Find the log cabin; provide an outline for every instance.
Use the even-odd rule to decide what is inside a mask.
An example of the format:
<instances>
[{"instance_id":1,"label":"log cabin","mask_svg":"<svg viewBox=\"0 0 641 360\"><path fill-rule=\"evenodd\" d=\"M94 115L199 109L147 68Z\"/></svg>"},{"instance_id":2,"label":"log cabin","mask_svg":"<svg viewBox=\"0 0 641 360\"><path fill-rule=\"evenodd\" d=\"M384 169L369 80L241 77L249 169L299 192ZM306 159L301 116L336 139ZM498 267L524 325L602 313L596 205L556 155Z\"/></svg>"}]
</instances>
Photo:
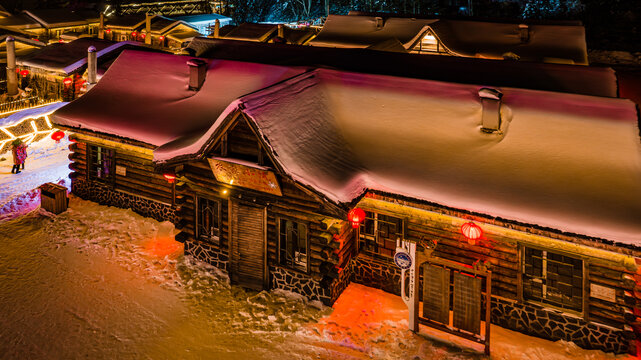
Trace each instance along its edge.
<instances>
[{"instance_id":1,"label":"log cabin","mask_svg":"<svg viewBox=\"0 0 641 360\"><path fill-rule=\"evenodd\" d=\"M482 290L491 299L485 319L494 324L548 339L572 341L580 346L618 353L636 352L639 334L641 243L641 158L637 108L626 99L504 87L494 87L328 70L267 65L125 51L91 92L53 113L53 123L76 134L72 150L72 192L78 196L175 223L178 241L185 242L185 252L227 271L232 282L253 289L281 288L331 305L351 281L404 296L402 272L393 259L401 243L412 243L419 251L463 269L481 266L492 271L492 282ZM416 270L419 290L431 274L423 267ZM121 83L136 77L136 87L124 92ZM155 71L135 73L136 64L144 64ZM349 214L358 207L365 217L357 220Z\"/></svg>"},{"instance_id":2,"label":"log cabin","mask_svg":"<svg viewBox=\"0 0 641 360\"><path fill-rule=\"evenodd\" d=\"M318 35L308 43L312 46L351 48L366 48L383 51L407 52L421 54L435 54L464 57L517 60L535 62L587 65L588 61L584 27L579 23L572 22L554 23L511 23L433 18L429 19L394 17L389 14L369 15L353 14L348 15L329 15Z\"/></svg>"}]
</instances>

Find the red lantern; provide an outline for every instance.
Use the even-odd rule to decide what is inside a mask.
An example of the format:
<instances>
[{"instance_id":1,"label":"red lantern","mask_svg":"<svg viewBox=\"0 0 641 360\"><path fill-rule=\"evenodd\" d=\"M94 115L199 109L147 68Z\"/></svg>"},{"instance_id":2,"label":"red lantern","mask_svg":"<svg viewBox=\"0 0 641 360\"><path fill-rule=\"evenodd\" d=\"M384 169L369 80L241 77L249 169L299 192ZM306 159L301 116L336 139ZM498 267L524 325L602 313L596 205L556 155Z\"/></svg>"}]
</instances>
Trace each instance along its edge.
<instances>
[{"instance_id":1,"label":"red lantern","mask_svg":"<svg viewBox=\"0 0 641 360\"><path fill-rule=\"evenodd\" d=\"M146 37L146 34L142 33L141 36L143 39Z\"/></svg>"},{"instance_id":2,"label":"red lantern","mask_svg":"<svg viewBox=\"0 0 641 360\"><path fill-rule=\"evenodd\" d=\"M63 39L59 39L59 43L64 43L64 40Z\"/></svg>"},{"instance_id":3,"label":"red lantern","mask_svg":"<svg viewBox=\"0 0 641 360\"><path fill-rule=\"evenodd\" d=\"M163 174L164 178L170 183L172 183L174 182L176 178L175 174L168 173L164 173L166 174Z\"/></svg>"},{"instance_id":4,"label":"red lantern","mask_svg":"<svg viewBox=\"0 0 641 360\"><path fill-rule=\"evenodd\" d=\"M350 222L353 228L358 228L360 223L364 220L366 215L364 210L360 208L354 208L348 212L348 219Z\"/></svg>"},{"instance_id":5,"label":"red lantern","mask_svg":"<svg viewBox=\"0 0 641 360\"><path fill-rule=\"evenodd\" d=\"M110 33L111 31L111 29L106 29L105 31L106 33Z\"/></svg>"},{"instance_id":6,"label":"red lantern","mask_svg":"<svg viewBox=\"0 0 641 360\"><path fill-rule=\"evenodd\" d=\"M71 78L66 78L63 80L63 84L66 86L70 86L73 81Z\"/></svg>"},{"instance_id":7,"label":"red lantern","mask_svg":"<svg viewBox=\"0 0 641 360\"><path fill-rule=\"evenodd\" d=\"M479 226L472 222L466 222L468 223L464 223L461 227L461 231L464 236L468 239L468 243L471 245L475 245L477 240L481 238L483 234L482 230Z\"/></svg>"},{"instance_id":8,"label":"red lantern","mask_svg":"<svg viewBox=\"0 0 641 360\"><path fill-rule=\"evenodd\" d=\"M29 75L29 71L25 69L20 71L20 75L23 77L27 77L25 76Z\"/></svg>"},{"instance_id":9,"label":"red lantern","mask_svg":"<svg viewBox=\"0 0 641 360\"><path fill-rule=\"evenodd\" d=\"M57 142L60 142L61 139L64 138L65 135L63 131L59 130L52 133L51 138Z\"/></svg>"},{"instance_id":10,"label":"red lantern","mask_svg":"<svg viewBox=\"0 0 641 360\"><path fill-rule=\"evenodd\" d=\"M133 32L131 33L132 37L136 37L137 36L137 32Z\"/></svg>"},{"instance_id":11,"label":"red lantern","mask_svg":"<svg viewBox=\"0 0 641 360\"><path fill-rule=\"evenodd\" d=\"M161 35L160 37L159 35L159 40L162 41L166 38L165 37Z\"/></svg>"}]
</instances>

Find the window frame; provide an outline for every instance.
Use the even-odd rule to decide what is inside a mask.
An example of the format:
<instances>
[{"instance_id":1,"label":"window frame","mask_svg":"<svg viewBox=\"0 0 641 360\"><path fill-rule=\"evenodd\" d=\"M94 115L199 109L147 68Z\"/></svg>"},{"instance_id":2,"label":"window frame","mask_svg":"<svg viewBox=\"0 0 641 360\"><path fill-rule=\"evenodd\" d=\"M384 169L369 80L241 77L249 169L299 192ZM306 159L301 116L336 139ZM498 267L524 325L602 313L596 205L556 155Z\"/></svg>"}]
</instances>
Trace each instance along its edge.
<instances>
[{"instance_id":1,"label":"window frame","mask_svg":"<svg viewBox=\"0 0 641 360\"><path fill-rule=\"evenodd\" d=\"M310 231L309 222L298 219L292 217L282 216L277 216L277 245L278 243L277 252L277 260L278 266L284 267L290 270L301 272L308 274L310 270L311 259L310 246ZM295 261L290 264L284 263L281 255L282 251L282 239L281 237L282 221L291 221L295 224L300 224L304 226L306 230L306 237L305 241L306 249L306 262L304 270L300 266L296 266Z\"/></svg>"},{"instance_id":2,"label":"window frame","mask_svg":"<svg viewBox=\"0 0 641 360\"><path fill-rule=\"evenodd\" d=\"M400 239L401 241L405 239L406 231L405 227L407 223L406 219L397 215L379 211L377 210L365 210L366 214L369 213L375 214L373 219L366 216L366 220L371 220L374 222L373 227L373 234L370 234L363 231L365 227L365 220L359 226L359 236L358 240L359 246L359 251L364 251L369 254L373 254L384 257L388 259L393 257L395 254L388 255L380 252L379 247L382 247L393 252L396 249L389 249L380 244L379 234L379 221L389 223L389 221L379 220L379 216L381 215L398 219L400 222L399 226L400 233L395 233ZM375 250L368 249L368 241L373 241L375 245Z\"/></svg>"},{"instance_id":3,"label":"window frame","mask_svg":"<svg viewBox=\"0 0 641 360\"><path fill-rule=\"evenodd\" d=\"M196 240L206 242L218 246L220 246L222 242L223 227L222 210L222 199L212 197L208 197L197 195L195 197L196 202L195 207L195 214L194 218L195 224L195 236ZM201 233L200 224L200 220L202 215L201 208L201 203L203 200L207 202L213 202L217 204L217 208L218 234L216 239L211 235L207 236L207 235Z\"/></svg>"},{"instance_id":4,"label":"window frame","mask_svg":"<svg viewBox=\"0 0 641 360\"><path fill-rule=\"evenodd\" d=\"M116 179L115 169L116 167L116 149L93 144L87 144L87 162L86 166L87 178L90 181L95 181L106 184L110 185L114 187ZM96 167L97 164L93 161L98 151L95 149L100 149L105 150L111 152L110 156L111 158L111 163L109 167L109 173L108 177L101 177L97 176ZM106 159L101 159L101 167L103 167L104 161ZM102 153L104 151L99 151Z\"/></svg>"},{"instance_id":5,"label":"window frame","mask_svg":"<svg viewBox=\"0 0 641 360\"><path fill-rule=\"evenodd\" d=\"M555 249L551 251L543 247L520 243L519 250L521 257L520 265L521 289L520 297L524 303L530 303L555 309L563 312L580 316L586 318L588 307L586 296L589 296L586 291L587 283L586 279L587 273L586 269L588 265L588 259L581 255ZM542 280L542 285L545 289L548 278L547 275L548 271L547 268L548 254L550 253L571 258L575 260L581 261L581 286L572 285L572 289L579 288L581 295L581 302L580 311L574 308L570 308L568 304L556 305L555 301L545 301L547 292L542 290L541 299L526 298L526 277L533 277L526 274L526 248L542 252L542 274L539 278ZM545 253L545 262L543 259Z\"/></svg>"}]
</instances>

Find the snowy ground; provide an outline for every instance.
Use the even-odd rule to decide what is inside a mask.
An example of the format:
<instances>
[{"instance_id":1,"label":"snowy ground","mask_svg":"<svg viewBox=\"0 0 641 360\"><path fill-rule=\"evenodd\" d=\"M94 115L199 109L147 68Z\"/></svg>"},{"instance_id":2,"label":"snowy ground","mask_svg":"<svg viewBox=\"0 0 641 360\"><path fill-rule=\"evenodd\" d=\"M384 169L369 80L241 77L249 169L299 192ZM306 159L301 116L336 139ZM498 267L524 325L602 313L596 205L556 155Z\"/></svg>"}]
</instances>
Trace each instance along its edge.
<instances>
[{"instance_id":1,"label":"snowy ground","mask_svg":"<svg viewBox=\"0 0 641 360\"><path fill-rule=\"evenodd\" d=\"M229 285L228 278L213 268L183 256L183 246L173 240L173 225L142 217L129 210L103 206L72 197L69 210L55 217L37 208L38 194L30 190L44 182L64 180L67 172L66 144L49 143L33 144L26 172L13 176L6 161L0 162L0 204L5 212L0 219L0 358L15 359L111 358L126 359L370 359L480 359L482 355L434 338L443 336L423 327L419 336L407 330L407 310L399 297L355 284L349 286L332 309L305 302L296 295L277 291L251 292ZM597 351L585 351L567 342L551 342L492 326L492 359L611 359L616 357Z\"/></svg>"},{"instance_id":2,"label":"snowy ground","mask_svg":"<svg viewBox=\"0 0 641 360\"><path fill-rule=\"evenodd\" d=\"M55 182L69 187L70 183L68 177L70 171L68 167L69 141L65 139L57 143L49 137L38 142L30 144L28 148L28 156L25 163L25 169L18 174L12 174L13 159L10 151L0 155L0 221L11 219L26 213L38 207L40 201L37 186L47 182Z\"/></svg>"}]
</instances>

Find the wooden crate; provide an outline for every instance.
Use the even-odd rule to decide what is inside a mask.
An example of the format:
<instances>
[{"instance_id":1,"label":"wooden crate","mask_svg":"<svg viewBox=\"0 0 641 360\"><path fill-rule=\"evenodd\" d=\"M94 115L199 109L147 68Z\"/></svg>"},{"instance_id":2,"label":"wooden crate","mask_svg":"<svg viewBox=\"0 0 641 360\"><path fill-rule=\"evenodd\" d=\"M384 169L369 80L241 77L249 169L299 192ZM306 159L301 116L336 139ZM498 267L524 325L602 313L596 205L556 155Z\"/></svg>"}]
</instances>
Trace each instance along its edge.
<instances>
[{"instance_id":1,"label":"wooden crate","mask_svg":"<svg viewBox=\"0 0 641 360\"><path fill-rule=\"evenodd\" d=\"M59 214L63 212L67 209L68 205L67 189L63 186L51 183L46 183L40 186L41 196L41 207L46 210L50 212L55 214Z\"/></svg>"}]
</instances>

